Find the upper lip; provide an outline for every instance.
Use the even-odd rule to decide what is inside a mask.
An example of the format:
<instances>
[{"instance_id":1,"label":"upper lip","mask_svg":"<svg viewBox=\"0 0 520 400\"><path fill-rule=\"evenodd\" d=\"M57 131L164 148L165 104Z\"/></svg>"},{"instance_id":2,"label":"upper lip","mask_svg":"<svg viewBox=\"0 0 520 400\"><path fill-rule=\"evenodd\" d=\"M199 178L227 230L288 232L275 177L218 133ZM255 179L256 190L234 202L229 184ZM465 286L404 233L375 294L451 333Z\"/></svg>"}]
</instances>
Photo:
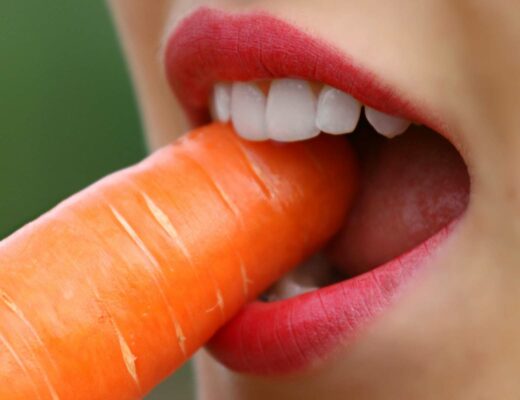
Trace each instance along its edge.
<instances>
[{"instance_id":1,"label":"upper lip","mask_svg":"<svg viewBox=\"0 0 520 400\"><path fill-rule=\"evenodd\" d=\"M413 121L432 126L437 124L395 88L385 83L384 79L358 64L354 59L325 42L310 36L289 24L265 13L243 14L230 14L217 10L204 7L198 9L180 22L169 35L164 53L166 73L169 83L192 123L196 125L209 121L208 98L214 83L221 81L246 81L290 77L323 83L349 93L366 105L387 113L400 116Z\"/></svg>"}]
</instances>

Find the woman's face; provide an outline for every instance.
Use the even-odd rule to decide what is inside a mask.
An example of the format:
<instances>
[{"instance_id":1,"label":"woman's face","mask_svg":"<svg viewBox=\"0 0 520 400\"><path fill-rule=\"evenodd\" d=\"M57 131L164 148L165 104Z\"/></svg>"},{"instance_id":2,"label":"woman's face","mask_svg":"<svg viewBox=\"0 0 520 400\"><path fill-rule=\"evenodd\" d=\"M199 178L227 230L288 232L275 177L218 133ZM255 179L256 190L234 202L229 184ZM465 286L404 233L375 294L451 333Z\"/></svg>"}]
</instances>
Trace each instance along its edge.
<instances>
[{"instance_id":1,"label":"woman's face","mask_svg":"<svg viewBox=\"0 0 520 400\"><path fill-rule=\"evenodd\" d=\"M520 393L518 370L520 363L520 240L520 48L520 7L507 0L421 0L365 1L332 0L110 0L134 78L147 134L153 148L167 143L205 115L207 85L216 81L262 80L260 93L265 93L271 78L296 77L311 81L316 94L324 83L333 83L368 105L418 121L447 137L454 147L429 129L414 127L397 139L383 140L369 127L366 140L360 137L364 132L354 134L362 162L363 182L356 213L329 252L330 259L349 275L359 275L368 271L418 245L453 219L458 220L436 249L430 241L423 245L431 254L420 263L403 257L417 273L390 296L388 307L375 307L357 329L341 329L342 338L328 343L327 335L342 322L323 332L311 314L304 322L316 340L326 342L314 357L306 347L296 370L269 364L276 356L243 355L249 362L230 361L218 348L213 352L234 369L249 373L233 372L204 351L196 357L200 399L484 399L517 399ZM207 54L189 55L168 38L193 11L182 36L191 48ZM322 308L338 319L351 300L352 292L346 291L345 302L322 303ZM257 39L257 48L267 58L242 51ZM257 334L258 346L270 348L263 335ZM305 67L310 55L315 53L313 71ZM255 77L250 73L261 64L265 72ZM249 337L239 343L247 354ZM221 39L227 35L239 35L239 41ZM204 6L227 12L199 11ZM371 297L361 290L360 303ZM204 88L197 87L197 79L205 80ZM171 86L181 96L180 101L173 96ZM282 337L281 343L295 339ZM270 28L278 33L269 37ZM232 57L220 57L227 51ZM371 164L380 163L378 171Z\"/></svg>"}]
</instances>

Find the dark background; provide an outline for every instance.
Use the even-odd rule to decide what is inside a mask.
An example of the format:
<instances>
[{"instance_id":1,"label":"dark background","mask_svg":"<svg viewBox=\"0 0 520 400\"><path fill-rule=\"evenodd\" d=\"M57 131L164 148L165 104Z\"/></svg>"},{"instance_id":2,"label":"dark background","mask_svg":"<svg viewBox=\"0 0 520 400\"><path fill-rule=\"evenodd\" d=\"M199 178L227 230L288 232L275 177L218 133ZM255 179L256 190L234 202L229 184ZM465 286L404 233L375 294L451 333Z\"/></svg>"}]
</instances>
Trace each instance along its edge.
<instances>
[{"instance_id":1,"label":"dark background","mask_svg":"<svg viewBox=\"0 0 520 400\"><path fill-rule=\"evenodd\" d=\"M136 162L146 155L146 150L130 82L108 11L102 0L20 0L0 0L0 239L53 206L61 200L110 172ZM190 369L184 368L150 395L147 399L166 399L187 400L193 398Z\"/></svg>"}]
</instances>

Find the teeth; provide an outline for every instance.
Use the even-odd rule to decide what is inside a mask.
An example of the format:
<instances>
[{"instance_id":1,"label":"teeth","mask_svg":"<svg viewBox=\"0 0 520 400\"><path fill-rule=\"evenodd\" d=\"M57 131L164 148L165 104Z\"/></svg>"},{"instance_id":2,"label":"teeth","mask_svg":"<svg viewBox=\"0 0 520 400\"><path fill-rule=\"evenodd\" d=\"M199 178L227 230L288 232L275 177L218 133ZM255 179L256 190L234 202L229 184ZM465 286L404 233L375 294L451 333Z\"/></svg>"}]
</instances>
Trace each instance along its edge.
<instances>
[{"instance_id":1,"label":"teeth","mask_svg":"<svg viewBox=\"0 0 520 400\"><path fill-rule=\"evenodd\" d=\"M354 131L359 120L361 109L361 103L348 94L332 87L328 86L324 86L320 94L318 102L316 124L321 131L332 134L339 134L350 133Z\"/></svg>"},{"instance_id":2,"label":"teeth","mask_svg":"<svg viewBox=\"0 0 520 400\"><path fill-rule=\"evenodd\" d=\"M308 139L318 135L320 131L316 126L315 122L316 116L317 101L310 85L306 81L293 79L279 79L272 82L267 101L266 118L266 124L269 137L275 140L280 141L288 142Z\"/></svg>"},{"instance_id":3,"label":"teeth","mask_svg":"<svg viewBox=\"0 0 520 400\"><path fill-rule=\"evenodd\" d=\"M311 292L319 288L316 286L305 286L300 284L296 282L290 277L286 277L280 281L271 289L265 295L264 293L263 299L268 302L279 301L298 296L305 293Z\"/></svg>"},{"instance_id":4,"label":"teeth","mask_svg":"<svg viewBox=\"0 0 520 400\"><path fill-rule=\"evenodd\" d=\"M278 301L293 297L309 292L313 291L321 287L331 284L337 280L333 267L328 263L323 255L318 254L303 263L297 268L287 274L270 288L262 297L268 301Z\"/></svg>"},{"instance_id":5,"label":"teeth","mask_svg":"<svg viewBox=\"0 0 520 400\"><path fill-rule=\"evenodd\" d=\"M236 132L242 137L248 140L255 141L259 141L268 139L265 123L266 97L260 89L255 84L237 82L233 84L231 96L231 115Z\"/></svg>"},{"instance_id":6,"label":"teeth","mask_svg":"<svg viewBox=\"0 0 520 400\"><path fill-rule=\"evenodd\" d=\"M231 99L231 84L221 83L217 83L214 88L211 104L211 114L214 120L225 123L229 121L230 117Z\"/></svg>"},{"instance_id":7,"label":"teeth","mask_svg":"<svg viewBox=\"0 0 520 400\"><path fill-rule=\"evenodd\" d=\"M411 124L411 122L405 119L383 113L367 106L365 106L365 113L366 117L369 122L377 132L384 136L388 138L392 138L396 136L405 132Z\"/></svg>"},{"instance_id":8,"label":"teeth","mask_svg":"<svg viewBox=\"0 0 520 400\"><path fill-rule=\"evenodd\" d=\"M338 89L324 85L317 100L314 90L307 81L296 79L278 79L271 82L263 81L258 83L238 82L232 83L217 83L214 88L210 108L214 120L225 123L231 120L238 134L247 140L260 141L271 139L283 142L306 140L316 136L321 132L338 135L350 133L355 130L359 121L362 105L357 99ZM378 133L388 138L392 138L405 132L412 123L408 120L387 114L365 105L365 114L368 121Z\"/></svg>"}]
</instances>

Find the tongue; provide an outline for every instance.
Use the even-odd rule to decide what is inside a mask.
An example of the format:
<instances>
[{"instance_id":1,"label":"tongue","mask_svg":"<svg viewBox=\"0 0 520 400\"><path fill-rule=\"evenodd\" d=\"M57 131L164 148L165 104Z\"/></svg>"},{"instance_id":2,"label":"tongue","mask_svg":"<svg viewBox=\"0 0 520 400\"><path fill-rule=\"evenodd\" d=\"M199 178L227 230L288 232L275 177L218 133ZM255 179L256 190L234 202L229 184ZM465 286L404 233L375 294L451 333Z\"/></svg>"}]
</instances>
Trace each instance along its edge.
<instances>
[{"instance_id":1,"label":"tongue","mask_svg":"<svg viewBox=\"0 0 520 400\"><path fill-rule=\"evenodd\" d=\"M349 276L364 272L396 257L418 245L430 237L464 212L467 205L469 189L469 179L466 166L459 154L451 144L441 136L424 127L412 127L403 135L392 140L388 140L374 133L370 128L365 127L351 137L359 157L362 171L361 188L356 201L346 223L336 239L331 245L329 253L332 263Z\"/></svg>"}]
</instances>

